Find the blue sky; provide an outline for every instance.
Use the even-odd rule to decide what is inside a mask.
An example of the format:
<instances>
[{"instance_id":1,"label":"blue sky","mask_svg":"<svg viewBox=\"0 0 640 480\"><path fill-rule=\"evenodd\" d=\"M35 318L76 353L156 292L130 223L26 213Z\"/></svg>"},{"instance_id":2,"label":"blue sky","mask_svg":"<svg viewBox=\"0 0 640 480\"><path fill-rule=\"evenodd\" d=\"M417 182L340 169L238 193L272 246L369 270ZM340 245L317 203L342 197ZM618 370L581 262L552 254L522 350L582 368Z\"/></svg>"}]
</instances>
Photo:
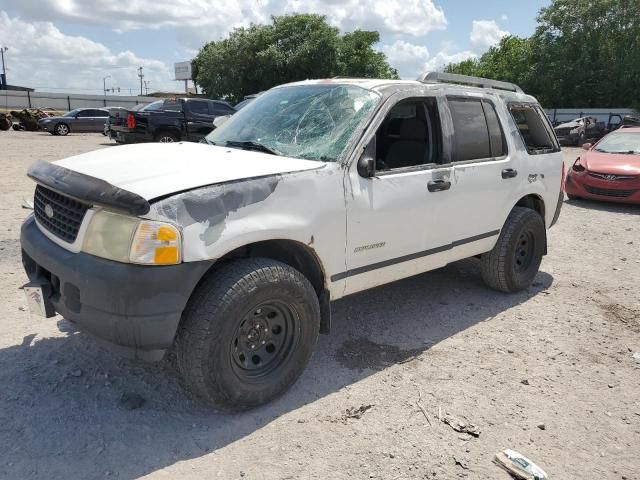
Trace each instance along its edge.
<instances>
[{"instance_id":1,"label":"blue sky","mask_svg":"<svg viewBox=\"0 0 640 480\"><path fill-rule=\"evenodd\" d=\"M549 0L487 0L481 1L430 0L237 0L231 3L214 0L131 0L124 2L96 2L85 0L0 0L0 45L8 46L7 61L9 83L36 87L40 90L90 92L101 92L104 76L109 75L107 87L120 86L123 93L138 87L136 67L142 65L151 90L157 89L179 91L183 86L172 80L173 62L190 59L204 42L222 38L235 26L268 21L270 15L297 12L315 12L327 15L330 22L345 31L361 28L381 31L381 41L377 48L386 53L392 65L398 68L403 78L412 78L425 69L441 69L446 63L480 55L506 33L527 36L534 32L536 15L540 8L550 4Z\"/></svg>"}]
</instances>

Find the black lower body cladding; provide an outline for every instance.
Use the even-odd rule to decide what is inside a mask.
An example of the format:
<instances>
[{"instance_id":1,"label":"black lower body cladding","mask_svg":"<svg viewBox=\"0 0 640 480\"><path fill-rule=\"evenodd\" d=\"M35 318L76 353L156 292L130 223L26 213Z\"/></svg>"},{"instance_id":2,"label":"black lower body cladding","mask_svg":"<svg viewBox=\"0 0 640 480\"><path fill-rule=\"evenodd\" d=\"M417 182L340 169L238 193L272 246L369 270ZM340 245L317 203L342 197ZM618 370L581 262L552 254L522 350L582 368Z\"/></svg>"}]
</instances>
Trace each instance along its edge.
<instances>
[{"instance_id":1,"label":"black lower body cladding","mask_svg":"<svg viewBox=\"0 0 640 480\"><path fill-rule=\"evenodd\" d=\"M24 268L30 281L43 284L51 292L49 298L54 310L67 319L77 324L79 328L103 340L121 347L124 353L143 358L158 358L163 351L172 345L183 311L194 288L211 265L211 262L192 262L169 266L145 266L121 263L99 258L88 254L70 252L55 244L40 231L33 218L29 217L24 223L21 230L21 242Z\"/></svg>"}]
</instances>

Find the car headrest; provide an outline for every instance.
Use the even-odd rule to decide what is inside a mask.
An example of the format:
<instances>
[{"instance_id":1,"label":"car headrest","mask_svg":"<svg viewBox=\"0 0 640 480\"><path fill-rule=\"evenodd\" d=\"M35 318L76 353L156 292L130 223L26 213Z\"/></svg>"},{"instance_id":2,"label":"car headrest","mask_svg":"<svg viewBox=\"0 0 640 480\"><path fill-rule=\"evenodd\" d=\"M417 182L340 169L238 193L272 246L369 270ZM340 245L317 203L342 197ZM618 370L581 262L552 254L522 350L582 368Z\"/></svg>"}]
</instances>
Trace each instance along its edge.
<instances>
[{"instance_id":1,"label":"car headrest","mask_svg":"<svg viewBox=\"0 0 640 480\"><path fill-rule=\"evenodd\" d=\"M403 120L400 130L400 138L403 140L425 140L427 136L426 128L424 122L418 119L413 118Z\"/></svg>"}]
</instances>

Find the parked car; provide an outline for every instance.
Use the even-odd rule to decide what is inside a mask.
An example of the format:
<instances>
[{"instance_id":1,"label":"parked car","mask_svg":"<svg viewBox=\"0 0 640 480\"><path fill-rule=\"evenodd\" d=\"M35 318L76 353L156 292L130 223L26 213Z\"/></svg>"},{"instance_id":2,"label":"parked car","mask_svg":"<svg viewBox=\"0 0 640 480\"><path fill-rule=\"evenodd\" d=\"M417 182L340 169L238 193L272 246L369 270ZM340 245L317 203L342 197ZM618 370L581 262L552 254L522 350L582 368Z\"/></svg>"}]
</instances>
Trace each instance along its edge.
<instances>
[{"instance_id":1,"label":"parked car","mask_svg":"<svg viewBox=\"0 0 640 480\"><path fill-rule=\"evenodd\" d=\"M235 110L238 111L246 106L254 100L264 92L262 92L255 94L251 94L244 97L243 100L236 104L234 107Z\"/></svg>"},{"instance_id":2,"label":"parked car","mask_svg":"<svg viewBox=\"0 0 640 480\"><path fill-rule=\"evenodd\" d=\"M607 135L594 145L587 143L583 144L584 151L576 160L567 175L565 188L569 199L587 198L596 200L640 204L640 127L623 127Z\"/></svg>"},{"instance_id":3,"label":"parked car","mask_svg":"<svg viewBox=\"0 0 640 480\"><path fill-rule=\"evenodd\" d=\"M129 111L126 116L126 124L123 116L119 122L111 122L112 137L119 143L159 142L164 143L170 143L178 141L187 141L198 142L214 129L213 121L216 117L235 114L235 109L224 101L193 98L175 98L152 103L148 106L138 111Z\"/></svg>"},{"instance_id":4,"label":"parked car","mask_svg":"<svg viewBox=\"0 0 640 480\"><path fill-rule=\"evenodd\" d=\"M105 124L109 114L107 109L101 108L79 108L68 112L61 116L56 116L44 118L38 121L38 125L39 129L50 133L54 135L66 136L71 132L83 133L88 132L103 132Z\"/></svg>"},{"instance_id":5,"label":"parked car","mask_svg":"<svg viewBox=\"0 0 640 480\"><path fill-rule=\"evenodd\" d=\"M156 360L175 344L178 365L188 389L209 404L226 409L243 409L262 404L283 393L302 374L320 334L331 331L331 301L470 257L477 257L482 277L488 286L503 292L516 292L529 287L548 248L546 231L557 221L563 201L564 162L552 128L537 101L512 83L441 73L424 75L419 81L337 79L294 83L270 89L207 136L204 143L150 144L99 150L52 163L39 161L27 173L36 182L35 211L21 228L23 263L30 281L24 288L32 312L49 317L58 312L78 327L116 345L133 356Z\"/></svg>"},{"instance_id":6,"label":"parked car","mask_svg":"<svg viewBox=\"0 0 640 480\"><path fill-rule=\"evenodd\" d=\"M598 123L596 117L582 117L556 126L554 130L559 141L563 145L569 145L581 146L588 140L600 138L605 134L603 126Z\"/></svg>"}]
</instances>

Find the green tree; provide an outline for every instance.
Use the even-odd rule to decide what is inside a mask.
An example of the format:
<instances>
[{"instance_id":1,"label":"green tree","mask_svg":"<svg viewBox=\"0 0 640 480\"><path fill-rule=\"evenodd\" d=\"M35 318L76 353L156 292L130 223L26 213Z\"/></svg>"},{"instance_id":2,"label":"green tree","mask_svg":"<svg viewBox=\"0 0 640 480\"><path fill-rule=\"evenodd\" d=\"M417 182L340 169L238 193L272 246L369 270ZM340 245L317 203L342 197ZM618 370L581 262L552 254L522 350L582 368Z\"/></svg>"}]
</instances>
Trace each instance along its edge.
<instances>
[{"instance_id":1,"label":"green tree","mask_svg":"<svg viewBox=\"0 0 640 480\"><path fill-rule=\"evenodd\" d=\"M209 97L238 101L245 95L262 91L279 84L311 78L326 78L340 75L388 78L397 78L397 72L389 66L383 53L375 51L372 46L380 40L377 32L357 31L341 35L337 29L329 25L324 16L309 14L298 14L285 16L273 17L270 25L252 25L247 28L237 28L225 39L208 43L203 46L194 60L194 79Z\"/></svg>"},{"instance_id":2,"label":"green tree","mask_svg":"<svg viewBox=\"0 0 640 480\"><path fill-rule=\"evenodd\" d=\"M528 38L510 37L503 38L499 45L491 48L477 60L470 60L446 66L446 71L515 82L528 92L536 96L547 107L625 107L640 108L640 2L636 0L553 0L549 7L541 9L537 19L538 24L534 35Z\"/></svg>"}]
</instances>

